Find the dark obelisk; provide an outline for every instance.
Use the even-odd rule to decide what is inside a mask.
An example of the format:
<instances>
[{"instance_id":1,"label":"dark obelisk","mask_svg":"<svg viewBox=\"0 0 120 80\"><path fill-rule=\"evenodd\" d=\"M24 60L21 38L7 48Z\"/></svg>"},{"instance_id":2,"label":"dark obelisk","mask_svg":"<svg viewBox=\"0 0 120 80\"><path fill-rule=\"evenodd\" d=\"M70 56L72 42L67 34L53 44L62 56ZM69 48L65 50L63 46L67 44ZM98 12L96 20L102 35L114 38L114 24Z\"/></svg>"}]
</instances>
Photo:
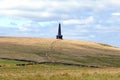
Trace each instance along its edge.
<instances>
[{"instance_id":1,"label":"dark obelisk","mask_svg":"<svg viewBox=\"0 0 120 80\"><path fill-rule=\"evenodd\" d=\"M58 32L58 36L57 34L56 39L63 39L63 36L61 34L61 24L59 22Z\"/></svg>"}]
</instances>

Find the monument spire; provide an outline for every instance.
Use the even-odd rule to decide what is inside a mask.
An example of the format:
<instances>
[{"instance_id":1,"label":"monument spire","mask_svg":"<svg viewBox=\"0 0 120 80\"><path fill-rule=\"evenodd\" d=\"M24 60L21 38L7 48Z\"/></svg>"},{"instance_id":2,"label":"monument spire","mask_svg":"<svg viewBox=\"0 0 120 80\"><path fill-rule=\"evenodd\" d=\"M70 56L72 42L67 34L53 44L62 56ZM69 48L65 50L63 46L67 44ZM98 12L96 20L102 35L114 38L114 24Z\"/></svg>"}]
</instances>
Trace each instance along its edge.
<instances>
[{"instance_id":1,"label":"monument spire","mask_svg":"<svg viewBox=\"0 0 120 80\"><path fill-rule=\"evenodd\" d=\"M59 22L58 31L58 35L57 33L56 39L64 39L62 38L63 36L61 34L61 24Z\"/></svg>"}]
</instances>

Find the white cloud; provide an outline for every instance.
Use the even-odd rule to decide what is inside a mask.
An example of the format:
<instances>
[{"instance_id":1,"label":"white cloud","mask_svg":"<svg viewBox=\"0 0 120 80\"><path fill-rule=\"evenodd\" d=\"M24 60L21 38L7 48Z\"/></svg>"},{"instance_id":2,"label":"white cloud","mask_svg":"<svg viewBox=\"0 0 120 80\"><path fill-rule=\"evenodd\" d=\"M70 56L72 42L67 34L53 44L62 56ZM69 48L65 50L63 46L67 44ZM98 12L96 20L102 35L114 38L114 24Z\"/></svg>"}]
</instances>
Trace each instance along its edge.
<instances>
[{"instance_id":1,"label":"white cloud","mask_svg":"<svg viewBox=\"0 0 120 80\"><path fill-rule=\"evenodd\" d=\"M93 35L89 35L89 38L95 38L97 36Z\"/></svg>"},{"instance_id":2,"label":"white cloud","mask_svg":"<svg viewBox=\"0 0 120 80\"><path fill-rule=\"evenodd\" d=\"M18 25L17 26L19 31L26 32L39 32L42 27L41 26L38 22L29 22L29 23Z\"/></svg>"},{"instance_id":3,"label":"white cloud","mask_svg":"<svg viewBox=\"0 0 120 80\"><path fill-rule=\"evenodd\" d=\"M29 27L32 25L28 24L23 24L25 25L18 26L19 31L23 31L24 32L29 31Z\"/></svg>"},{"instance_id":4,"label":"white cloud","mask_svg":"<svg viewBox=\"0 0 120 80\"><path fill-rule=\"evenodd\" d=\"M107 2L114 6L120 6L120 1L118 0L107 0Z\"/></svg>"},{"instance_id":5,"label":"white cloud","mask_svg":"<svg viewBox=\"0 0 120 80\"><path fill-rule=\"evenodd\" d=\"M71 25L75 24L74 25L80 24L87 25L85 24L90 24L94 23L94 19L93 16L89 16L88 18L84 19L73 19L65 20L64 19L63 24L70 24L68 25L73 24Z\"/></svg>"},{"instance_id":6,"label":"white cloud","mask_svg":"<svg viewBox=\"0 0 120 80\"><path fill-rule=\"evenodd\" d=\"M94 28L96 32L106 33L119 32L120 32L120 27L118 26L110 26L100 25L96 25L96 27Z\"/></svg>"},{"instance_id":7,"label":"white cloud","mask_svg":"<svg viewBox=\"0 0 120 80\"><path fill-rule=\"evenodd\" d=\"M120 16L120 12L114 12L113 11L112 16Z\"/></svg>"},{"instance_id":8,"label":"white cloud","mask_svg":"<svg viewBox=\"0 0 120 80\"><path fill-rule=\"evenodd\" d=\"M7 0L2 0L0 3L0 15L5 16L11 17L12 16L22 18L26 18L34 20L43 21L48 20L52 20L65 19L63 20L74 18L75 15L80 16L79 10L80 11L84 9L88 9L88 8L94 11L95 10L99 11L100 10L105 9L111 5L115 6L119 4L120 2L117 0L98 0L100 1L94 0L21 0L23 1L19 0L11 0L13 1ZM80 21L75 21L76 23Z\"/></svg>"}]
</instances>

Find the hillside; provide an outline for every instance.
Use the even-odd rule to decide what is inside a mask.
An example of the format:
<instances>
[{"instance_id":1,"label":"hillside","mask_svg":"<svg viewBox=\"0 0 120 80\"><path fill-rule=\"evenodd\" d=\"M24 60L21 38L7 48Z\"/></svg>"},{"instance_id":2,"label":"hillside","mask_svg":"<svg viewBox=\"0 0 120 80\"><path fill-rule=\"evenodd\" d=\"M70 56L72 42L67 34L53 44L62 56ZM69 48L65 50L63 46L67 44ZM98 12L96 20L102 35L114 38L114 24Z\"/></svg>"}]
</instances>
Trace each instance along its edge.
<instances>
[{"instance_id":1,"label":"hillside","mask_svg":"<svg viewBox=\"0 0 120 80\"><path fill-rule=\"evenodd\" d=\"M119 67L120 67L119 60L120 62L120 48L113 47L105 44L103 44L92 42L83 41L67 40L60 40L52 39L34 38L26 38L8 37L0 37L0 58L3 59L5 58L10 59L25 60L29 60L39 62L60 62L76 64L92 65L99 66Z\"/></svg>"}]
</instances>

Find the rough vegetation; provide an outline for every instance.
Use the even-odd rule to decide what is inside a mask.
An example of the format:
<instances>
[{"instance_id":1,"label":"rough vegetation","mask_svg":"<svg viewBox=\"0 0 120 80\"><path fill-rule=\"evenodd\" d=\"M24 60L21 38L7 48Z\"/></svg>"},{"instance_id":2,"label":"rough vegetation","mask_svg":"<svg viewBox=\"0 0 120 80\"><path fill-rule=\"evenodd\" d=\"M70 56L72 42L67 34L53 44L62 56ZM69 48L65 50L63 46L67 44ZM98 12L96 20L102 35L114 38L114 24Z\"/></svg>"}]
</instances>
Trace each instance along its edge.
<instances>
[{"instance_id":1,"label":"rough vegetation","mask_svg":"<svg viewBox=\"0 0 120 80\"><path fill-rule=\"evenodd\" d=\"M38 64L30 65L20 66L16 66L16 64L21 63L19 64L23 64L23 62L7 60L1 60L0 63L1 64L0 71L0 80L120 80L120 68L90 68L84 67L72 66L68 66L57 64L58 65L54 64L55 65L51 64ZM29 63L24 63L27 64Z\"/></svg>"}]
</instances>

